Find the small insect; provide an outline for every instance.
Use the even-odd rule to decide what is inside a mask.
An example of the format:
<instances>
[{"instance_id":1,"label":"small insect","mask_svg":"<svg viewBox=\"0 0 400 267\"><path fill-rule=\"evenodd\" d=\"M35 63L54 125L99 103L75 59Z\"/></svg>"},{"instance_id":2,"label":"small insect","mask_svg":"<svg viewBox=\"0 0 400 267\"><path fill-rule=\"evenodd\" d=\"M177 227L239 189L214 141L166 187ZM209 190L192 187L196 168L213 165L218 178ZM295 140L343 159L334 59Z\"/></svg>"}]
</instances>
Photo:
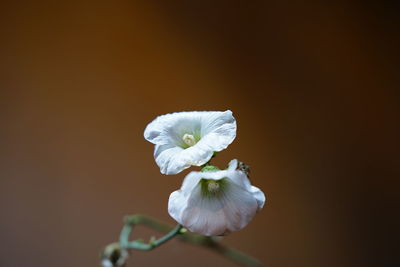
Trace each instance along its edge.
<instances>
[{"instance_id":1,"label":"small insect","mask_svg":"<svg viewBox=\"0 0 400 267\"><path fill-rule=\"evenodd\" d=\"M245 164L246 163L240 162L239 163L237 169L244 172L248 177L250 173L250 166Z\"/></svg>"}]
</instances>

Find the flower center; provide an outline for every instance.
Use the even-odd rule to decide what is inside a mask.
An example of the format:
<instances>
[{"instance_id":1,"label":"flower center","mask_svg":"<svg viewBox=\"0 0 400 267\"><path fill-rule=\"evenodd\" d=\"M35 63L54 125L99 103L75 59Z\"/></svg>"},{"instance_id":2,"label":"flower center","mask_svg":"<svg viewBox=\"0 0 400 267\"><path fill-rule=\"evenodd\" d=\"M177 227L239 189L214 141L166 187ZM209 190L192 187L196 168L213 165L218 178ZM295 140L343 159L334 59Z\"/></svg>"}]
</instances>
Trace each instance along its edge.
<instances>
[{"instance_id":1,"label":"flower center","mask_svg":"<svg viewBox=\"0 0 400 267\"><path fill-rule=\"evenodd\" d=\"M226 178L225 178L218 180L206 179L202 178L200 181L201 191L201 195L208 198L218 198L222 196L224 192L228 189L229 185L229 184Z\"/></svg>"},{"instance_id":2,"label":"flower center","mask_svg":"<svg viewBox=\"0 0 400 267\"><path fill-rule=\"evenodd\" d=\"M209 181L207 187L208 191L211 193L215 193L219 191L220 187L219 183L214 181Z\"/></svg>"},{"instance_id":3,"label":"flower center","mask_svg":"<svg viewBox=\"0 0 400 267\"><path fill-rule=\"evenodd\" d=\"M190 146L194 146L197 142L194 136L190 134L184 134L182 138L182 139L187 146L188 144L189 148Z\"/></svg>"}]
</instances>

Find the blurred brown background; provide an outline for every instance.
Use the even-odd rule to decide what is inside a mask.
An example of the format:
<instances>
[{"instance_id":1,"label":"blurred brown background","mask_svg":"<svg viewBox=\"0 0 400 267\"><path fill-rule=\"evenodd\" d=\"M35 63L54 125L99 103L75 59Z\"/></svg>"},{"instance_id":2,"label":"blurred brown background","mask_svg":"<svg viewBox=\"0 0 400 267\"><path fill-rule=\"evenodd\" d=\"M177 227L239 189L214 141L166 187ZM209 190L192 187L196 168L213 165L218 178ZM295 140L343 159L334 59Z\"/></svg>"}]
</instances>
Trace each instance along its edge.
<instances>
[{"instance_id":1,"label":"blurred brown background","mask_svg":"<svg viewBox=\"0 0 400 267\"><path fill-rule=\"evenodd\" d=\"M398 241L394 234L398 228L399 162L398 98L399 72L398 6L393 2L340 1L330 2L265 1L231 2L193 1L178 2L162 1L34 1L30 2L10 1L2 3L0 10L1 35L0 52L0 141L0 266L97 266L99 254L103 246L117 239L123 215L141 212L174 224L167 212L168 195L178 188L186 172L176 176L161 176L152 156L153 146L142 138L145 126L158 115L182 110L232 110L238 122L238 138L228 149L218 155L216 161L221 167L236 157L252 166L252 182L268 195L267 205L248 227L225 238L223 242L259 258L268 266L398 266ZM230 262L203 249L185 245L175 240L151 252L134 252L128 266L233 266ZM140 229L135 236L147 239L153 232Z\"/></svg>"}]
</instances>

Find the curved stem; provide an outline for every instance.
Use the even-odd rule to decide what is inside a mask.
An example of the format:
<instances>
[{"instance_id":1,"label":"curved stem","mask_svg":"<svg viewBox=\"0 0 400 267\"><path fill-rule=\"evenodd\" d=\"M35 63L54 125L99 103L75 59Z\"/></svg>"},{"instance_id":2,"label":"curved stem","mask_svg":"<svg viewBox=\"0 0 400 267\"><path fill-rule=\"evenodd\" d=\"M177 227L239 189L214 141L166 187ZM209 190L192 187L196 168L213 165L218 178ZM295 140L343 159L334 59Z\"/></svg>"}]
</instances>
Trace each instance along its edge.
<instances>
[{"instance_id":1,"label":"curved stem","mask_svg":"<svg viewBox=\"0 0 400 267\"><path fill-rule=\"evenodd\" d=\"M128 249L147 250L151 250L161 245L176 236L179 240L193 244L202 246L222 255L223 256L243 266L248 266L253 267L262 265L259 261L241 252L229 247L220 244L215 237L208 237L187 232L181 225L176 226L175 228L169 225L149 217L141 215L134 215L125 217L125 223L121 232L120 239L121 247ZM168 233L159 239L145 243L142 241L137 240L133 241L129 241L129 237L135 225L143 225L156 230L162 233Z\"/></svg>"},{"instance_id":2,"label":"curved stem","mask_svg":"<svg viewBox=\"0 0 400 267\"><path fill-rule=\"evenodd\" d=\"M137 240L129 242L129 237L133 229L133 225L141 223L133 223L128 221L128 223L125 223L124 227L122 229L120 236L120 241L121 247L126 249L147 250L151 250L161 245L174 237L178 234L179 234L182 227L181 225L178 225L174 228L168 233L164 236L156 240L152 240L148 243L145 243L141 241ZM137 218L136 220L133 221L137 221Z\"/></svg>"}]
</instances>

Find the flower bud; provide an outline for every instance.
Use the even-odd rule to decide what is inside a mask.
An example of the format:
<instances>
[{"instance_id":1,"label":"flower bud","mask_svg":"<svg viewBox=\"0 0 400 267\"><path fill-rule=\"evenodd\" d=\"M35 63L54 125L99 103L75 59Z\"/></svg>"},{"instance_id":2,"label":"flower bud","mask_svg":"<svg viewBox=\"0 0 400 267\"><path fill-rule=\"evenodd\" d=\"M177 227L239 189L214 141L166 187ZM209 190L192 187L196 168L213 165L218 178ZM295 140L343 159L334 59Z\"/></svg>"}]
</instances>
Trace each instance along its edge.
<instances>
[{"instance_id":1,"label":"flower bud","mask_svg":"<svg viewBox=\"0 0 400 267\"><path fill-rule=\"evenodd\" d=\"M102 267L124 267L129 256L128 251L125 249L121 248L120 244L118 243L112 243L105 247L101 257L101 261Z\"/></svg>"}]
</instances>

